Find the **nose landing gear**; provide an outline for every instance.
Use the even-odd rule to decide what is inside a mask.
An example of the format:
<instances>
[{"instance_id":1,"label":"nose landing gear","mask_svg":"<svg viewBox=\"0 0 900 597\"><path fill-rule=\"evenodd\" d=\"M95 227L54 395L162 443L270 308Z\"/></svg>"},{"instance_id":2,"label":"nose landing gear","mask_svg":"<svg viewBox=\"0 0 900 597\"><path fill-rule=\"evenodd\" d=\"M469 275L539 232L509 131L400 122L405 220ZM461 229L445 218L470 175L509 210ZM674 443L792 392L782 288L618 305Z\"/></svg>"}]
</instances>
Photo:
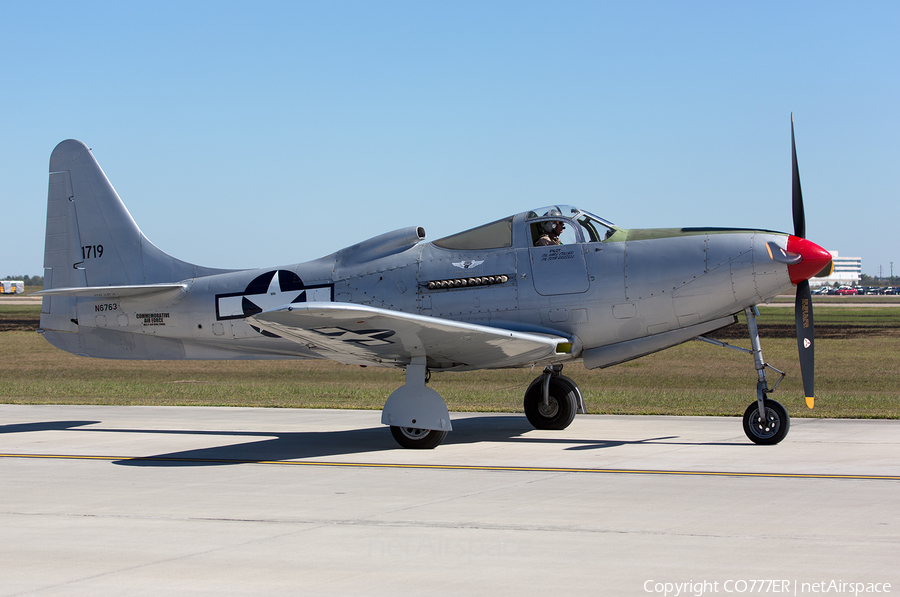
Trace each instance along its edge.
<instances>
[{"instance_id":1,"label":"nose landing gear","mask_svg":"<svg viewBox=\"0 0 900 597\"><path fill-rule=\"evenodd\" d=\"M790 429L790 418L785 408L779 402L767 398L768 394L773 393L785 376L785 373L764 362L762 355L758 329L756 321L757 313L755 307L745 309L752 350L739 347L701 336L699 339L716 345L752 354L758 375L757 392L757 400L749 405L743 416L743 429L748 438L756 444L765 445L777 444L784 439ZM767 367L780 375L773 387L769 389L765 371Z\"/></svg>"}]
</instances>

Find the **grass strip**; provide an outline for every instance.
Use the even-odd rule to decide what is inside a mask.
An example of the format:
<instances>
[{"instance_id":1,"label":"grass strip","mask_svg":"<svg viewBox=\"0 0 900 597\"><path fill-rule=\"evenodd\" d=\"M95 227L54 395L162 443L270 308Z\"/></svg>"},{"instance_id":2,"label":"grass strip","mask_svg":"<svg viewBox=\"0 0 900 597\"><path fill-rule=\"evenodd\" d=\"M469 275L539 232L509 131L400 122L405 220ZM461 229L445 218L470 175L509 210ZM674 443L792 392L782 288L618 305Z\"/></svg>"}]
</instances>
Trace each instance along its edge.
<instances>
[{"instance_id":1,"label":"grass strip","mask_svg":"<svg viewBox=\"0 0 900 597\"><path fill-rule=\"evenodd\" d=\"M123 361L85 358L59 351L34 332L5 332L0 335L0 402L25 404L195 405L306 408L381 409L388 395L403 383L404 373L398 370L349 366L327 361ZM756 376L751 356L700 342L692 342L608 369L587 371L581 364L567 365L564 372L581 386L589 413L602 414L708 415L740 416L755 397ZM885 336L817 340L817 402L814 411L805 407L794 338L763 338L763 352L766 360L788 374L774 395L794 417L900 418L900 356L895 338ZM523 391L540 370L512 369L487 371L434 373L430 385L446 399L450 411L521 412ZM732 343L749 347L749 342L736 341ZM770 385L778 378L770 373Z\"/></svg>"}]
</instances>

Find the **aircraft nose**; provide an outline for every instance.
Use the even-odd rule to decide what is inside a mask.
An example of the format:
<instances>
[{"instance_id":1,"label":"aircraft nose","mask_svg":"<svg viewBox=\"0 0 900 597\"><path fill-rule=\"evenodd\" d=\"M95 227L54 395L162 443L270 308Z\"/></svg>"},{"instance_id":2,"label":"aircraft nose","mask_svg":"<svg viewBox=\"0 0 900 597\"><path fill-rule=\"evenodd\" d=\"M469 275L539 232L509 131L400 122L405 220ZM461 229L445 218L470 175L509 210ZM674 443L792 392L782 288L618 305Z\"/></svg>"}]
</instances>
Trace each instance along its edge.
<instances>
[{"instance_id":1,"label":"aircraft nose","mask_svg":"<svg viewBox=\"0 0 900 597\"><path fill-rule=\"evenodd\" d=\"M832 272L822 270L833 269L832 256L829 252L818 245L806 239L795 236L789 236L787 247L787 252L801 255L802 259L799 263L788 266L791 282L795 285L820 274L827 275Z\"/></svg>"}]
</instances>

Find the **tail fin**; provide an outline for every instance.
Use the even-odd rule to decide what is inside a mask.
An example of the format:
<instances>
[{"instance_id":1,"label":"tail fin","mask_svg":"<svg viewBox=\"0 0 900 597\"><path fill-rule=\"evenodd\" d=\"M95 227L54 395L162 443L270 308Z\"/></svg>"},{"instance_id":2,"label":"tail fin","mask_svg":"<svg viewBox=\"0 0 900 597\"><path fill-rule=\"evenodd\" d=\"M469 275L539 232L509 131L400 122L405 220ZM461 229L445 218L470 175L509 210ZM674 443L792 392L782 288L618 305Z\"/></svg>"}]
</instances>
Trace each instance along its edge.
<instances>
[{"instance_id":1,"label":"tail fin","mask_svg":"<svg viewBox=\"0 0 900 597\"><path fill-rule=\"evenodd\" d=\"M200 267L174 258L160 250L144 236L86 145L78 140L68 140L60 143L51 153L44 266L44 289L135 285L175 282L195 277L229 271ZM75 309L76 298L67 296L45 296L40 327L53 330L77 332Z\"/></svg>"}]
</instances>

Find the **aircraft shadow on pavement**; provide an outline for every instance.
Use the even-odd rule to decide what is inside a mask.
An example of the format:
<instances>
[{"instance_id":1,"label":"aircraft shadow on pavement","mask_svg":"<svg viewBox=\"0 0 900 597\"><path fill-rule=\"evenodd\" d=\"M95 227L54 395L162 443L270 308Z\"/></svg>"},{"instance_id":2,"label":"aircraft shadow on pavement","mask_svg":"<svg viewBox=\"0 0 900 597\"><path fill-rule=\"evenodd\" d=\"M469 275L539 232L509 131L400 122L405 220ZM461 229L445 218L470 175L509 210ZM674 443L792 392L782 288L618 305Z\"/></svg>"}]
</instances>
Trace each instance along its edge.
<instances>
[{"instance_id":1,"label":"aircraft shadow on pavement","mask_svg":"<svg viewBox=\"0 0 900 597\"><path fill-rule=\"evenodd\" d=\"M298 432L283 433L175 430L168 431L150 430L135 430L141 433L162 433L259 438L266 439L168 453L144 457L119 460L115 464L130 466L212 466L285 461L356 454L363 456L377 452L403 450L396 444L386 426L353 430ZM675 444L676 436L631 440L583 440L568 438L529 437L527 433L536 431L523 415L493 416L487 417L469 417L453 421L453 430L442 445L452 445L482 443L503 443L576 444L565 449L582 450L611 448L624 445L649 444L663 441ZM729 445L743 445L737 442Z\"/></svg>"},{"instance_id":2,"label":"aircraft shadow on pavement","mask_svg":"<svg viewBox=\"0 0 900 597\"><path fill-rule=\"evenodd\" d=\"M333 431L270 432L215 430L90 428L101 421L49 421L0 426L0 433L71 430L105 433L123 433L186 436L204 436L219 438L241 438L241 442L139 457L125 458L113 461L117 465L164 467L193 466L214 466L295 460L356 454L365 455L384 451L401 450L386 427ZM614 448L625 445L656 444L663 442L672 445L744 445L744 442L677 442L678 436L669 436L630 440L576 439L569 437L552 438L538 435L523 415L493 415L461 418L453 421L453 430L442 445L453 445L483 443L526 443L567 445L566 450L590 450Z\"/></svg>"},{"instance_id":3,"label":"aircraft shadow on pavement","mask_svg":"<svg viewBox=\"0 0 900 597\"><path fill-rule=\"evenodd\" d=\"M145 457L119 460L115 464L131 466L209 466L281 461L355 454L363 455L386 451L401 450L386 427L381 427L335 431L265 432L190 430L141 430L97 429L103 431L187 435L205 435L222 437L263 438L258 440L169 453ZM474 417L453 421L453 428L444 445L484 442L501 442L512 441L533 428L524 417L494 417Z\"/></svg>"},{"instance_id":4,"label":"aircraft shadow on pavement","mask_svg":"<svg viewBox=\"0 0 900 597\"><path fill-rule=\"evenodd\" d=\"M37 422L0 425L0 434L44 431L63 430L92 425L100 423L100 421L47 421L45 422Z\"/></svg>"}]
</instances>

